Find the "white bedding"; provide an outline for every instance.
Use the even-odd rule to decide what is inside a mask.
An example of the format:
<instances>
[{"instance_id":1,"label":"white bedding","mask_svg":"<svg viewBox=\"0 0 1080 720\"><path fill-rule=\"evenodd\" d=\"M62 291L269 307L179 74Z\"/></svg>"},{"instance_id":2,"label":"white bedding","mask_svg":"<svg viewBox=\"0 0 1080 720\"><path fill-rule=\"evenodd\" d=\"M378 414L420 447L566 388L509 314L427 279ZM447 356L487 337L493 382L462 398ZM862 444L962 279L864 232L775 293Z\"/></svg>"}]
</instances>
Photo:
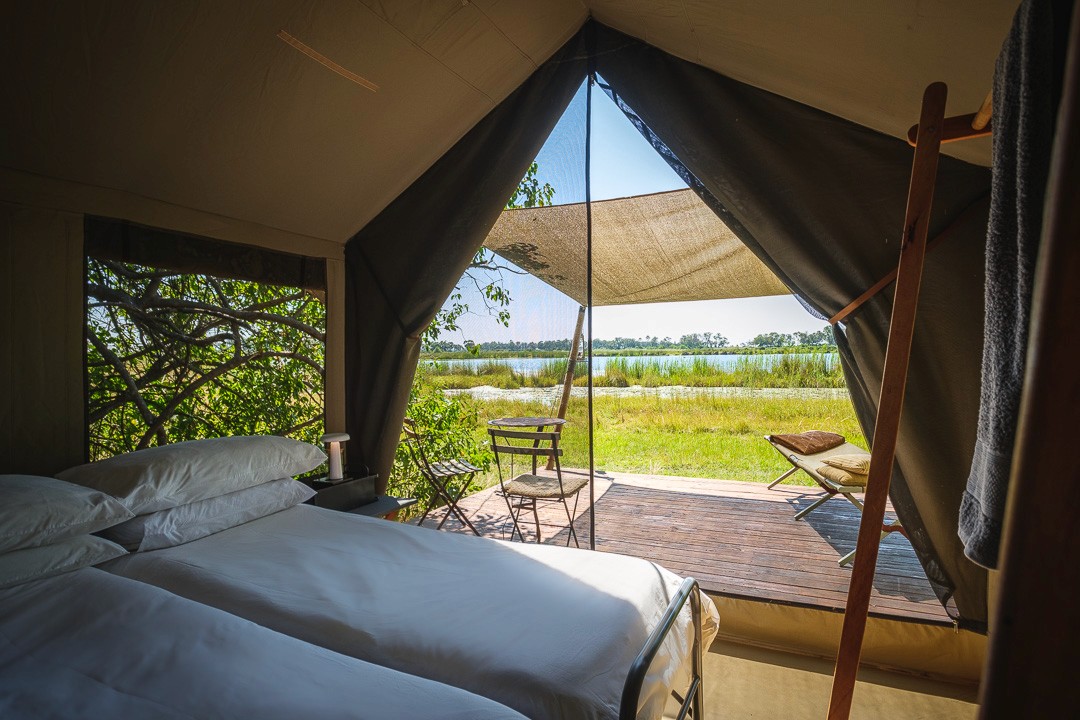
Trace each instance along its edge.
<instances>
[{"instance_id":1,"label":"white bedding","mask_svg":"<svg viewBox=\"0 0 1080 720\"><path fill-rule=\"evenodd\" d=\"M235 616L93 568L0 590L0 716L6 720L64 718L373 718L476 718L524 720L518 713L470 693L334 653L259 626Z\"/></svg>"},{"instance_id":2,"label":"white bedding","mask_svg":"<svg viewBox=\"0 0 1080 720\"><path fill-rule=\"evenodd\" d=\"M648 561L607 553L505 542L441 532L307 506L298 506L184 545L127 556L103 565L106 569L220 608L292 636L352 656L457 686L496 700L534 718L615 718L628 669L680 584L680 578ZM644 693L643 717L658 717L673 682L681 692L692 640L690 615L687 609L653 666ZM717 614L710 600L703 598L705 648L715 634Z\"/></svg>"}]
</instances>

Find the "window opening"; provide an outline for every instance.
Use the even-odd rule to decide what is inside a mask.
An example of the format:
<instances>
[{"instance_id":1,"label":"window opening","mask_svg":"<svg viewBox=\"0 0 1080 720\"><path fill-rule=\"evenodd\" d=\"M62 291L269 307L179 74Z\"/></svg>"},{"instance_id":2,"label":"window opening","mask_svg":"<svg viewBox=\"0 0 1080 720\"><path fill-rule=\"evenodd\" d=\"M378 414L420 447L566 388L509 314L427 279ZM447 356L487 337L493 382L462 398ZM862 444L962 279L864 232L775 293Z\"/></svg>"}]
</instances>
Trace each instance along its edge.
<instances>
[{"instance_id":1,"label":"window opening","mask_svg":"<svg viewBox=\"0 0 1080 720\"><path fill-rule=\"evenodd\" d=\"M88 256L86 264L86 355L90 461L147 447L209 437L262 434L282 435L317 444L323 429L326 312L324 294L316 290L177 271Z\"/></svg>"}]
</instances>

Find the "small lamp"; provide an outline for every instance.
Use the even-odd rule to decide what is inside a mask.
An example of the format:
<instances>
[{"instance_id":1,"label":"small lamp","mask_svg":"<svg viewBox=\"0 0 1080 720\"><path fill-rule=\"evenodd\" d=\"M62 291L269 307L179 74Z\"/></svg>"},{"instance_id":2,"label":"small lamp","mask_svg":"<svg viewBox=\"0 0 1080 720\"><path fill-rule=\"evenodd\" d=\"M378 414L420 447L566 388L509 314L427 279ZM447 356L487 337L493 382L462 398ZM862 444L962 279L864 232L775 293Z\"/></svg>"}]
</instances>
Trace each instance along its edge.
<instances>
[{"instance_id":1,"label":"small lamp","mask_svg":"<svg viewBox=\"0 0 1080 720\"><path fill-rule=\"evenodd\" d=\"M329 461L329 466L328 479L332 481L344 479L341 454L341 444L349 440L350 436L346 433L328 433L321 436L321 442L327 445L327 450Z\"/></svg>"}]
</instances>

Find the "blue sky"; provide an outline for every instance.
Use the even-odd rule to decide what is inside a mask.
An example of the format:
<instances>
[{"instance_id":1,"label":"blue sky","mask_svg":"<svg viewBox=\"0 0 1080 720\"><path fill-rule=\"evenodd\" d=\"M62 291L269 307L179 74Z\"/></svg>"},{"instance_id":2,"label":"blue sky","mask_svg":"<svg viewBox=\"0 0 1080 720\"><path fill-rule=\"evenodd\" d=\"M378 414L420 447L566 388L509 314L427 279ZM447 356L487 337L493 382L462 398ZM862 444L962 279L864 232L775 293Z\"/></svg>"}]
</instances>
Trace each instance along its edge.
<instances>
[{"instance_id":1,"label":"blue sky","mask_svg":"<svg viewBox=\"0 0 1080 720\"><path fill-rule=\"evenodd\" d=\"M593 338L636 337L652 336L677 338L685 333L718 332L737 344L764 332L816 331L826 324L808 313L793 296L764 298L652 304L593 308ZM592 102L592 199L601 200L677 189L687 187L599 88L594 88ZM512 298L510 328L504 328L482 311L474 312L461 321L462 333L446 339L460 341L463 337L481 343L491 341L531 341L567 338L572 334L578 306L573 300L530 275L505 275L507 288ZM584 201L585 90L583 86L537 157L540 178L556 188L555 204ZM464 297L475 310L483 306L474 292L464 291Z\"/></svg>"}]
</instances>

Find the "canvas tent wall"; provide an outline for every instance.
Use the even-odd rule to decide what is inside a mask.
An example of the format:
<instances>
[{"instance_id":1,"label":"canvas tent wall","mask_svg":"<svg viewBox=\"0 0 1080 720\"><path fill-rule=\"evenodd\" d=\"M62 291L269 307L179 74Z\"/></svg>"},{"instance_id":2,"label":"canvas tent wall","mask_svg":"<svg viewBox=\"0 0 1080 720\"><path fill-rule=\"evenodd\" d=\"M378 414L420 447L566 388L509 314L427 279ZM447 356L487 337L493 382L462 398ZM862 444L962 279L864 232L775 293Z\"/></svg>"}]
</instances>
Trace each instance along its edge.
<instances>
[{"instance_id":1,"label":"canvas tent wall","mask_svg":"<svg viewBox=\"0 0 1080 720\"><path fill-rule=\"evenodd\" d=\"M888 272L896 258L911 152L903 143L797 103L733 81L600 26L585 27L595 33L597 69L611 84L611 91L728 227L791 288L827 318ZM929 271L926 295L936 306L923 308L909 409L910 422L895 481L898 510L943 601L954 600L956 617L977 624L985 621L984 573L964 558L954 532L958 488L973 439L968 420L977 403L978 357L953 344L957 338L977 339L981 309L979 238L985 227L985 212L964 212L988 193L989 175L983 168L948 160L941 167L934 233L958 222L951 252L938 255L938 271ZM492 146L491 136L475 130L347 245L347 258L366 267L383 263L372 275L393 278L394 297L383 296L388 311L400 322L406 359L415 362L419 335L498 216L498 205L535 154L535 145L519 141L517 118L547 117L549 124L564 105L549 102L558 92L540 92L542 106L527 102L537 85L557 84L566 98L566 75L574 86L582 79L581 54L588 38L578 36L484 122L512 127L497 141L506 163L489 164L481 148ZM861 420L871 438L875 395L872 378L880 377L884 332L890 300L885 292L849 321L840 339ZM388 408L392 418L404 412L406 380L395 361L397 397L386 398L382 374L348 373L358 394L350 396L350 407L358 409L356 427L371 428L373 408ZM492 181L501 174L503 192L487 201L487 215L453 206L417 217L411 208L454 187ZM438 249L439 266L450 266L446 275L423 278L424 298L406 296L402 277L434 263L424 258L430 239L407 256L402 237L448 238ZM394 445L389 422L374 465L386 467ZM939 362L940 339L954 351L949 364ZM371 292L358 307L371 308L377 300ZM475 158L472 175L462 158Z\"/></svg>"},{"instance_id":2,"label":"canvas tent wall","mask_svg":"<svg viewBox=\"0 0 1080 720\"><path fill-rule=\"evenodd\" d=\"M957 109L979 105L1015 3L865 3L841 16L831 3L780 4L640 2L465 3L239 2L146 3L115 0L103 3L28 3L12 9L0 55L10 71L0 82L11 106L0 141L0 195L5 213L4 374L12 383L2 405L4 461L47 473L78 459L83 421L73 413L82 397L81 226L87 214L326 259L333 320L328 339L336 380L328 384L328 413L349 414L354 459L386 471L421 330L499 214L502 202L585 73L586 48L578 32L589 13L612 29L597 27L597 64L616 93L698 181L693 189L784 282L825 314L848 301L882 276L893 261L908 155L901 141L926 83L945 78ZM913 386L927 400L909 404L917 446L900 459L911 498L907 515L922 514L928 536L916 541L926 563L955 587L960 617L977 623L985 618L981 575L953 557L946 527L951 518L949 475L963 460L970 375L961 377L976 322L958 294L978 291L977 253L963 232L935 253L926 300L946 320L925 327ZM863 418L873 397L887 293L853 318L842 341ZM938 230L975 200L982 170L954 163L944 171ZM378 86L374 92L321 65L277 38L282 28ZM982 164L989 162L986 144L945 149ZM669 128L655 110L661 98L680 110ZM726 194L716 180L731 170L739 177L738 193ZM738 150L717 166L714 143ZM458 208L436 193L453 181ZM429 226L417 227L417 207L431 208ZM940 362L941 347L957 352L949 367ZM749 154L762 175L746 176ZM702 118L686 123L690 107Z\"/></svg>"}]
</instances>

